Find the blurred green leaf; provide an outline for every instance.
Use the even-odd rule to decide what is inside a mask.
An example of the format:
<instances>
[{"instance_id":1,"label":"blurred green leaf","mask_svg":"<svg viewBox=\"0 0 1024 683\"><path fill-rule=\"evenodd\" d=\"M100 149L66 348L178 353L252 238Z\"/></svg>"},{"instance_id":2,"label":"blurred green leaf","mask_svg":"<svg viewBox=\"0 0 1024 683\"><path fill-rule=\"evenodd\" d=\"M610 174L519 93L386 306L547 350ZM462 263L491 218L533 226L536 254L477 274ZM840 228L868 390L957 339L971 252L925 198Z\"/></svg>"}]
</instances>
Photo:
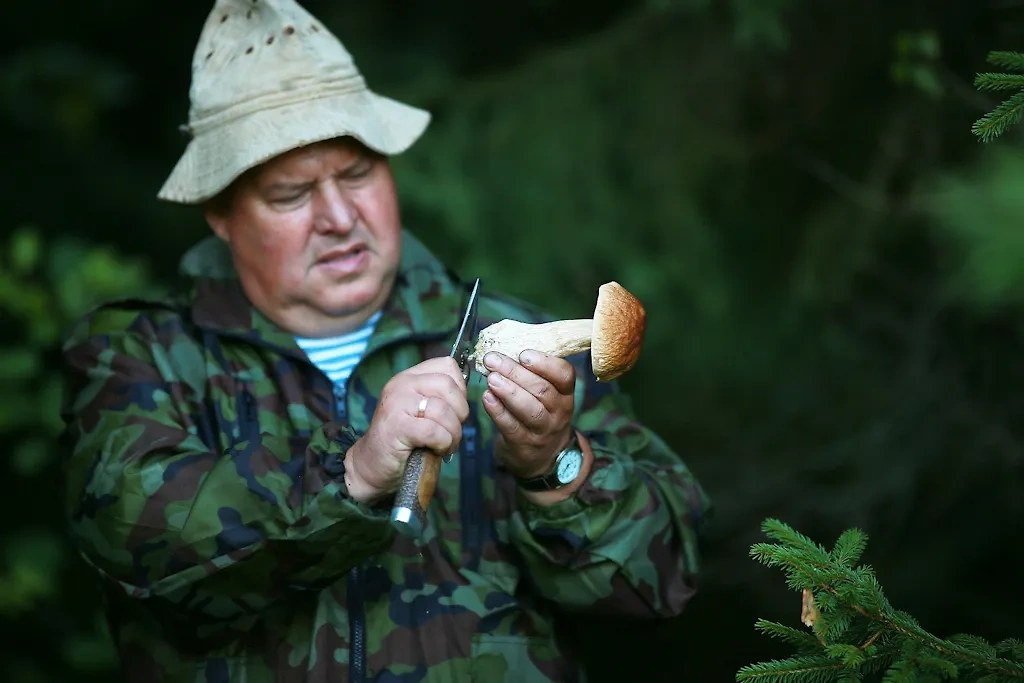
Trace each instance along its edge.
<instances>
[{"instance_id":1,"label":"blurred green leaf","mask_svg":"<svg viewBox=\"0 0 1024 683\"><path fill-rule=\"evenodd\" d=\"M791 0L732 0L734 19L734 34L737 44L744 48L756 48L761 47L772 50L781 50L789 46L789 35L784 16L786 10L793 4Z\"/></svg>"},{"instance_id":2,"label":"blurred green leaf","mask_svg":"<svg viewBox=\"0 0 1024 683\"><path fill-rule=\"evenodd\" d=\"M53 373L40 380L35 398L40 412L37 424L48 436L56 438L63 428L63 424L60 413L61 403L63 392L63 387L60 375L57 373Z\"/></svg>"},{"instance_id":3,"label":"blurred green leaf","mask_svg":"<svg viewBox=\"0 0 1024 683\"><path fill-rule=\"evenodd\" d=\"M11 465L15 472L24 476L37 476L53 459L55 454L51 448L50 442L41 438L31 438L19 442L15 445L11 458Z\"/></svg>"},{"instance_id":4,"label":"blurred green leaf","mask_svg":"<svg viewBox=\"0 0 1024 683\"><path fill-rule=\"evenodd\" d=\"M10 239L10 264L16 274L24 274L30 272L38 263L41 251L41 239L37 231L25 226L14 231Z\"/></svg>"},{"instance_id":5,"label":"blurred green leaf","mask_svg":"<svg viewBox=\"0 0 1024 683\"><path fill-rule=\"evenodd\" d=\"M44 287L10 272L0 272L0 307L5 313L25 320L31 325L32 321L46 315L51 302L50 296Z\"/></svg>"},{"instance_id":6,"label":"blurred green leaf","mask_svg":"<svg viewBox=\"0 0 1024 683\"><path fill-rule=\"evenodd\" d=\"M35 423L39 416L38 407L31 402L17 399L18 391L11 391L7 400L0 400L0 431L11 431L24 428Z\"/></svg>"},{"instance_id":7,"label":"blurred green leaf","mask_svg":"<svg viewBox=\"0 0 1024 683\"><path fill-rule=\"evenodd\" d=\"M63 649L63 657L73 669L85 672L94 672L114 669L118 662L118 656L106 624L106 620L98 616L91 632L77 633L73 635L64 642Z\"/></svg>"},{"instance_id":8,"label":"blurred green leaf","mask_svg":"<svg viewBox=\"0 0 1024 683\"><path fill-rule=\"evenodd\" d=\"M17 348L0 349L0 382L20 382L30 379L40 370L41 362L38 352L29 348L15 347Z\"/></svg>"},{"instance_id":9,"label":"blurred green leaf","mask_svg":"<svg viewBox=\"0 0 1024 683\"><path fill-rule=\"evenodd\" d=\"M890 75L895 83L913 88L932 98L938 98L944 94L945 87L936 69L941 50L941 45L937 34L929 29L920 31L905 31L897 33L894 39L896 58L890 66Z\"/></svg>"},{"instance_id":10,"label":"blurred green leaf","mask_svg":"<svg viewBox=\"0 0 1024 683\"><path fill-rule=\"evenodd\" d=\"M66 552L63 542L54 532L23 530L16 536L5 541L4 553L8 570L0 576L0 613L10 616L29 610L39 601L47 599L54 595L57 585L56 577L60 571Z\"/></svg>"},{"instance_id":11,"label":"blurred green leaf","mask_svg":"<svg viewBox=\"0 0 1024 683\"><path fill-rule=\"evenodd\" d=\"M983 161L976 167L937 176L925 185L920 195L921 209L933 220L938 233L951 246L950 255L957 257L948 264L952 292L962 300L986 307L1024 302L1024 202L1024 155L1012 145L1006 145L983 154Z\"/></svg>"},{"instance_id":12,"label":"blurred green leaf","mask_svg":"<svg viewBox=\"0 0 1024 683\"><path fill-rule=\"evenodd\" d=\"M29 527L4 540L4 553L8 563L14 566L32 567L34 571L48 580L54 578L59 572L67 551L62 538L55 530L43 529Z\"/></svg>"},{"instance_id":13,"label":"blurred green leaf","mask_svg":"<svg viewBox=\"0 0 1024 683\"><path fill-rule=\"evenodd\" d=\"M941 50L941 44L938 34L934 31L929 30L918 33L918 42L917 46L918 52L922 57L932 60L936 59L940 56Z\"/></svg>"}]
</instances>

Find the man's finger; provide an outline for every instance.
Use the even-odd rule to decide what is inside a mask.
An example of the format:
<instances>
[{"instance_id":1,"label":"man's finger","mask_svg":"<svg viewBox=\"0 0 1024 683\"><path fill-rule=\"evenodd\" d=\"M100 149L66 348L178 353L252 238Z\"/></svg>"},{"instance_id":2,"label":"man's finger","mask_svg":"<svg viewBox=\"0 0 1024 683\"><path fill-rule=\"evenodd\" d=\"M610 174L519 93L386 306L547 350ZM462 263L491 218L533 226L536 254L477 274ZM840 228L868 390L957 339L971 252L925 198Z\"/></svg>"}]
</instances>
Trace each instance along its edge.
<instances>
[{"instance_id":1,"label":"man's finger","mask_svg":"<svg viewBox=\"0 0 1024 683\"><path fill-rule=\"evenodd\" d=\"M499 432L504 435L506 439L510 438L514 438L517 433L527 429L507 408L501 399L496 396L489 388L483 395L483 402L484 408L495 424Z\"/></svg>"},{"instance_id":2,"label":"man's finger","mask_svg":"<svg viewBox=\"0 0 1024 683\"><path fill-rule=\"evenodd\" d=\"M412 391L417 395L435 397L453 407L465 419L468 415L468 406L464 386L459 384L447 374L437 373L435 374L421 375L417 377L415 383L411 385Z\"/></svg>"},{"instance_id":3,"label":"man's finger","mask_svg":"<svg viewBox=\"0 0 1024 683\"><path fill-rule=\"evenodd\" d=\"M536 433L542 433L546 430L551 417L549 410L541 400L505 376L496 372L492 372L487 379L489 391L495 395L514 418L531 432Z\"/></svg>"},{"instance_id":4,"label":"man's finger","mask_svg":"<svg viewBox=\"0 0 1024 683\"><path fill-rule=\"evenodd\" d=\"M533 372L508 356L497 352L490 352L484 358L484 363L493 373L497 373L507 378L530 394L545 403L554 398L558 391L547 379Z\"/></svg>"},{"instance_id":5,"label":"man's finger","mask_svg":"<svg viewBox=\"0 0 1024 683\"><path fill-rule=\"evenodd\" d=\"M463 391L466 387L466 383L461 371L456 360L448 356L430 358L408 369L403 372L413 375L436 374L444 374L450 377Z\"/></svg>"},{"instance_id":6,"label":"man's finger","mask_svg":"<svg viewBox=\"0 0 1024 683\"><path fill-rule=\"evenodd\" d=\"M567 360L532 349L527 349L520 354L519 362L532 373L542 378L552 385L558 392L564 395L574 394L576 375L574 366Z\"/></svg>"}]
</instances>

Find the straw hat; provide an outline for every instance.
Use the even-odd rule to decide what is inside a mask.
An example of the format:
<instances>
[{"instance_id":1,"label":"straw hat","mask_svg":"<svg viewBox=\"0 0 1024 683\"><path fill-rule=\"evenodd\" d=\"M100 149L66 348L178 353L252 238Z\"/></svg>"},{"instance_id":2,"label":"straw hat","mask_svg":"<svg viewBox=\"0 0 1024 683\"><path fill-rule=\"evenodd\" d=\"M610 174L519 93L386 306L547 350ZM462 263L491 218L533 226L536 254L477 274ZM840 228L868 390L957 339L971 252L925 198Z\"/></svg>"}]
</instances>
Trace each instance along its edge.
<instances>
[{"instance_id":1,"label":"straw hat","mask_svg":"<svg viewBox=\"0 0 1024 683\"><path fill-rule=\"evenodd\" d=\"M188 131L191 141L157 196L161 199L188 204L199 203L217 194L245 171L273 157L306 144L349 134L383 155L397 155L411 146L427 127L431 114L370 91L351 57L339 40L308 12L292 0L217 0L205 23L193 56Z\"/></svg>"}]
</instances>

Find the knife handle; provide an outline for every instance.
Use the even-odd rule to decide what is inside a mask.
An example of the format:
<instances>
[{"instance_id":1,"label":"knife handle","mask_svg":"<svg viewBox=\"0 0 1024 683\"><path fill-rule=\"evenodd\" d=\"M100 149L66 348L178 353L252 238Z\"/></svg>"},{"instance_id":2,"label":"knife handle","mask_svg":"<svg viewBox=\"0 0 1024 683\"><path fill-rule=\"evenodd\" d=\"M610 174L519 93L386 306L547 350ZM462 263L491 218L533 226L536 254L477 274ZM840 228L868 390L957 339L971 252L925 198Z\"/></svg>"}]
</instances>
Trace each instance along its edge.
<instances>
[{"instance_id":1,"label":"knife handle","mask_svg":"<svg viewBox=\"0 0 1024 683\"><path fill-rule=\"evenodd\" d=\"M426 512L435 492L441 464L442 458L428 449L418 448L413 451L407 459L400 486L396 494L391 515L391 521L405 537L420 538L426 525Z\"/></svg>"}]
</instances>

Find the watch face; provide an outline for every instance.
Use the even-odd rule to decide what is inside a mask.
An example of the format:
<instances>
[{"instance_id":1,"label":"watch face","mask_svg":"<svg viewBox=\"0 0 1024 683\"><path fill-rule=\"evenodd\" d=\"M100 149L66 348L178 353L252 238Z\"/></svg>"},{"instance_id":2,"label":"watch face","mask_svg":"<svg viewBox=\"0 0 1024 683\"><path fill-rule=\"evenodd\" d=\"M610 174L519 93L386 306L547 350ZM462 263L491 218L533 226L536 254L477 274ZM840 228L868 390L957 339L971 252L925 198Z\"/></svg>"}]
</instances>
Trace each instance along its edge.
<instances>
[{"instance_id":1,"label":"watch face","mask_svg":"<svg viewBox=\"0 0 1024 683\"><path fill-rule=\"evenodd\" d=\"M558 463L557 470L558 481L563 484L569 483L575 480L580 471L582 463L582 453L578 450L573 450L565 453Z\"/></svg>"}]
</instances>

